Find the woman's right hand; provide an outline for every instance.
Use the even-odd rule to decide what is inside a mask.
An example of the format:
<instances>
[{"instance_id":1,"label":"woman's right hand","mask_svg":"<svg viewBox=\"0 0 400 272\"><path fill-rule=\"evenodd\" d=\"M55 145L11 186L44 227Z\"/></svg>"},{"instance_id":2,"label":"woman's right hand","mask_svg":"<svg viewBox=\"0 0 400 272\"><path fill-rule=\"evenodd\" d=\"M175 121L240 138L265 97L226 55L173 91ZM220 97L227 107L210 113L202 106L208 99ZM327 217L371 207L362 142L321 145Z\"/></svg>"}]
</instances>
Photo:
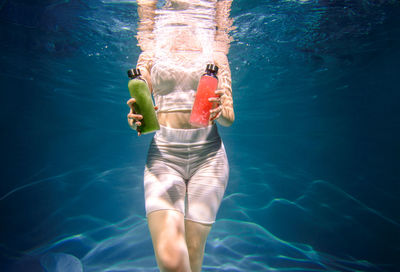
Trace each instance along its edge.
<instances>
[{"instance_id":1,"label":"woman's right hand","mask_svg":"<svg viewBox=\"0 0 400 272\"><path fill-rule=\"evenodd\" d=\"M143 118L143 116L139 114L136 114L133 103L134 104L136 102L135 98L132 98L127 101L127 105L130 107L130 111L127 116L129 126L133 129L137 131L139 136L141 135L140 128L141 124L140 120L144 119Z\"/></svg>"}]
</instances>

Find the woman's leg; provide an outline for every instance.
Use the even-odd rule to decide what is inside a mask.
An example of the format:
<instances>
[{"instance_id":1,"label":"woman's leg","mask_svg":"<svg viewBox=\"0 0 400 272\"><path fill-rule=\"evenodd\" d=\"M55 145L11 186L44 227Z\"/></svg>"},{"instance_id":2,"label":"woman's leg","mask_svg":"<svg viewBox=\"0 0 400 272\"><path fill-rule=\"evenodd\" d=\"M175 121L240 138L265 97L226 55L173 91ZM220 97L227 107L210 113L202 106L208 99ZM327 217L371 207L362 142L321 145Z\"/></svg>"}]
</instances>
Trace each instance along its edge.
<instances>
[{"instance_id":1,"label":"woman's leg","mask_svg":"<svg viewBox=\"0 0 400 272\"><path fill-rule=\"evenodd\" d=\"M208 235L210 231L212 224L204 224L196 222L189 220L185 220L185 232L186 242L188 250L190 262L191 272L200 272L201 270L203 260L206 241Z\"/></svg>"},{"instance_id":2,"label":"woman's leg","mask_svg":"<svg viewBox=\"0 0 400 272\"><path fill-rule=\"evenodd\" d=\"M184 215L178 211L172 210L160 210L149 213L148 217L148 223L153 243L153 245L157 261L159 267L162 272L191 272L190 267L188 250L185 239L185 234Z\"/></svg>"},{"instance_id":3,"label":"woman's leg","mask_svg":"<svg viewBox=\"0 0 400 272\"><path fill-rule=\"evenodd\" d=\"M185 208L185 233L192 272L200 272L203 260L206 241L208 235L215 220L217 212L223 197L229 175L229 167L224 147L220 141L215 141L214 143L210 143L198 150L196 158L191 166L195 171L188 182L187 189L187 202ZM192 154L195 152L193 145L191 148Z\"/></svg>"}]
</instances>

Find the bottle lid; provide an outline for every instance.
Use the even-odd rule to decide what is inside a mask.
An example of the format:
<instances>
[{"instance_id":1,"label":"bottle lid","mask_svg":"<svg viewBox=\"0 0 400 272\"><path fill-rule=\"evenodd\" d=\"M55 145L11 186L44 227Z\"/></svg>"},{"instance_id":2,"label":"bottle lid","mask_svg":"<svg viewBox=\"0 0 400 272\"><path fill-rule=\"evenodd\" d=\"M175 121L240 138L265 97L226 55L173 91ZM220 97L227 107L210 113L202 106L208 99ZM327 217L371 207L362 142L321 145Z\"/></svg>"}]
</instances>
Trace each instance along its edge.
<instances>
[{"instance_id":1,"label":"bottle lid","mask_svg":"<svg viewBox=\"0 0 400 272\"><path fill-rule=\"evenodd\" d=\"M137 78L135 77L141 76L141 73L139 69L131 69L127 71L128 77L132 79Z\"/></svg>"},{"instance_id":2,"label":"bottle lid","mask_svg":"<svg viewBox=\"0 0 400 272\"><path fill-rule=\"evenodd\" d=\"M217 68L219 67L213 64L207 64L206 68L206 72L214 73L217 74L219 68Z\"/></svg>"}]
</instances>

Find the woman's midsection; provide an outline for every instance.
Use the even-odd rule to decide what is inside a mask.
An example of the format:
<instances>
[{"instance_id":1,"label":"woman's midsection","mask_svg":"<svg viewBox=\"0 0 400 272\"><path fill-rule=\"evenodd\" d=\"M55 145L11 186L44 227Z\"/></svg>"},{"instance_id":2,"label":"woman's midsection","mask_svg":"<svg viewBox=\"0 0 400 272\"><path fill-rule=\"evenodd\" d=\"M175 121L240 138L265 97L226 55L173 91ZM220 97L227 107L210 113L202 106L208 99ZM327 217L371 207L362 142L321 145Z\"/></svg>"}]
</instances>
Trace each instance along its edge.
<instances>
[{"instance_id":1,"label":"woman's midsection","mask_svg":"<svg viewBox=\"0 0 400 272\"><path fill-rule=\"evenodd\" d=\"M196 127L191 125L189 121L190 119L191 111L189 110L181 110L183 111L169 112L158 112L157 115L158 120L160 125L172 128L179 129L194 129L198 127ZM210 122L211 126L212 122Z\"/></svg>"}]
</instances>

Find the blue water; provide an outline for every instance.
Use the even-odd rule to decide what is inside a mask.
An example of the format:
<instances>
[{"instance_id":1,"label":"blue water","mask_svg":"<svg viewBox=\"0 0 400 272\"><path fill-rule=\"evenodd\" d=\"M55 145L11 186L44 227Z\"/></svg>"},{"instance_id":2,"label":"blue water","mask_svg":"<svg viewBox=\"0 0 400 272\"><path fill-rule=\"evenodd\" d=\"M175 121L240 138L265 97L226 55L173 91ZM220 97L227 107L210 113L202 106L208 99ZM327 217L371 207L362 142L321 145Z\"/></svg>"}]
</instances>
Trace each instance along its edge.
<instances>
[{"instance_id":1,"label":"blue water","mask_svg":"<svg viewBox=\"0 0 400 272\"><path fill-rule=\"evenodd\" d=\"M207 242L203 271L398 271L400 251L400 182L400 94L398 85L400 54L400 5L398 1L316 1L234 0L231 13L236 26L229 56L232 72L236 121L231 128L220 127L230 161L231 177L218 217ZM128 109L125 103L128 97L126 70L134 65L140 52L135 37L137 24L136 3L128 1L106 0L67 0L53 1L1 0L0 5L0 82L2 98L1 108L0 235L0 271L58 272L71 271L157 271L145 219L142 178L146 154L151 135L138 137L127 126L126 116Z\"/></svg>"}]
</instances>

